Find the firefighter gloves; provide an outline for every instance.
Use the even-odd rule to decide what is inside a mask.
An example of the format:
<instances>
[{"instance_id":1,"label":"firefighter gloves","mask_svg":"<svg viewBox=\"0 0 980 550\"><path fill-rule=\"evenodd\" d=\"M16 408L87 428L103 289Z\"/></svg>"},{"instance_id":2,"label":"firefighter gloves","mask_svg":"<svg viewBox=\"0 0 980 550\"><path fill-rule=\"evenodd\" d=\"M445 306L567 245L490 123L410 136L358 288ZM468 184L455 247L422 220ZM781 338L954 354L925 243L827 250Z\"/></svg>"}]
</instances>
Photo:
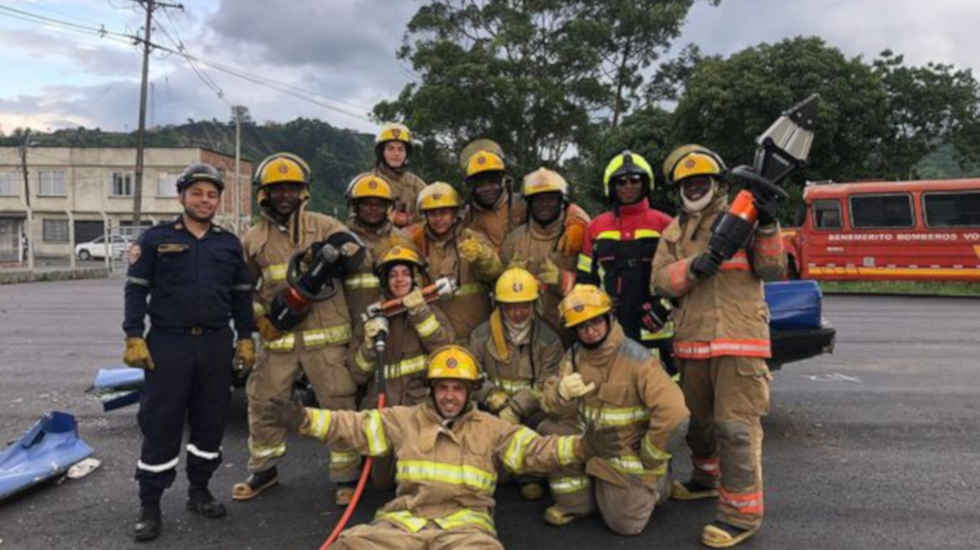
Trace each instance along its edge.
<instances>
[{"instance_id":1,"label":"firefighter gloves","mask_svg":"<svg viewBox=\"0 0 980 550\"><path fill-rule=\"evenodd\" d=\"M306 411L302 404L296 401L273 398L265 404L260 412L260 417L271 424L280 426L291 432L298 432L306 421Z\"/></svg>"},{"instance_id":2,"label":"firefighter gloves","mask_svg":"<svg viewBox=\"0 0 980 550\"><path fill-rule=\"evenodd\" d=\"M502 390L496 389L489 392L484 400L484 404L489 412L496 414L502 410L507 406L509 399L509 395Z\"/></svg>"},{"instance_id":3,"label":"firefighter gloves","mask_svg":"<svg viewBox=\"0 0 980 550\"><path fill-rule=\"evenodd\" d=\"M254 342L250 339L241 339L237 341L236 346L234 361L235 368L241 372L246 373L250 372L255 363L255 351Z\"/></svg>"},{"instance_id":4,"label":"firefighter gloves","mask_svg":"<svg viewBox=\"0 0 980 550\"><path fill-rule=\"evenodd\" d=\"M492 248L476 239L471 237L466 239L459 244L459 254L465 260L470 263L484 263L492 259L494 255Z\"/></svg>"},{"instance_id":5,"label":"firefighter gloves","mask_svg":"<svg viewBox=\"0 0 980 550\"><path fill-rule=\"evenodd\" d=\"M417 287L402 298L402 303L408 312L414 314L426 304L425 299L421 289Z\"/></svg>"},{"instance_id":6,"label":"firefighter gloves","mask_svg":"<svg viewBox=\"0 0 980 550\"><path fill-rule=\"evenodd\" d=\"M263 341L268 342L276 340L283 336L283 332L276 328L269 318L263 315L256 319L256 325Z\"/></svg>"},{"instance_id":7,"label":"firefighter gloves","mask_svg":"<svg viewBox=\"0 0 980 550\"><path fill-rule=\"evenodd\" d=\"M364 326L365 334L365 343L369 346L373 346L376 338L383 333L387 333L389 325L387 317L377 316L366 321Z\"/></svg>"},{"instance_id":8,"label":"firefighter gloves","mask_svg":"<svg viewBox=\"0 0 980 550\"><path fill-rule=\"evenodd\" d=\"M584 433L583 440L586 454L590 457L612 458L618 456L621 451L619 441L619 432L614 428L598 428L593 425L589 425Z\"/></svg>"},{"instance_id":9,"label":"firefighter gloves","mask_svg":"<svg viewBox=\"0 0 980 550\"><path fill-rule=\"evenodd\" d=\"M520 425L521 421L520 416L510 407L503 407L498 414L499 418L509 423L516 425Z\"/></svg>"},{"instance_id":10,"label":"firefighter gloves","mask_svg":"<svg viewBox=\"0 0 980 550\"><path fill-rule=\"evenodd\" d=\"M692 261L690 269L697 279L706 279L716 274L720 266L721 260L717 257L709 252L703 252Z\"/></svg>"},{"instance_id":11,"label":"firefighter gloves","mask_svg":"<svg viewBox=\"0 0 980 550\"><path fill-rule=\"evenodd\" d=\"M586 385L580 373L574 373L564 377L559 381L558 392L561 398L567 401L580 397L595 390L595 382L587 383Z\"/></svg>"},{"instance_id":12,"label":"firefighter gloves","mask_svg":"<svg viewBox=\"0 0 980 550\"><path fill-rule=\"evenodd\" d=\"M124 363L130 367L141 368L147 370L153 370L155 366L149 351L145 340L140 337L128 337L125 342L125 349L123 357Z\"/></svg>"}]
</instances>

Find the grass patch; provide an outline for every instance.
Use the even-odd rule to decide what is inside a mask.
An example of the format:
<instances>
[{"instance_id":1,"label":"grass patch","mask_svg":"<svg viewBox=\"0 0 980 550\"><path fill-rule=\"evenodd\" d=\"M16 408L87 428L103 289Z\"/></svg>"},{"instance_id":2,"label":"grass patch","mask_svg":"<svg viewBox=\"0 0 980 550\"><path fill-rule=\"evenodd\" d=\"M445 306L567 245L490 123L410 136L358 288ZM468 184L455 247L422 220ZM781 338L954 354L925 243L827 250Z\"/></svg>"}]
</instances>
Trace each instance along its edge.
<instances>
[{"instance_id":1,"label":"grass patch","mask_svg":"<svg viewBox=\"0 0 980 550\"><path fill-rule=\"evenodd\" d=\"M947 296L980 296L980 283L975 282L953 281L944 282L940 281L819 281L820 285L824 293L882 294L901 294Z\"/></svg>"}]
</instances>

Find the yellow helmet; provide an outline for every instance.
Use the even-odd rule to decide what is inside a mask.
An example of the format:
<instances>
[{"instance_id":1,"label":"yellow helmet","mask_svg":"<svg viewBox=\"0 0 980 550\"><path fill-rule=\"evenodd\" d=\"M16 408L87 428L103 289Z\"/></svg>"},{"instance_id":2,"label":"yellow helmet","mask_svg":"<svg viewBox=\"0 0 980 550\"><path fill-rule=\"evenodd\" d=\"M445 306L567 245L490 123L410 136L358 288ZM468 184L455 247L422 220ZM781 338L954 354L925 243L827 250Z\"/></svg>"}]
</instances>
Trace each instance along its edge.
<instances>
[{"instance_id":1,"label":"yellow helmet","mask_svg":"<svg viewBox=\"0 0 980 550\"><path fill-rule=\"evenodd\" d=\"M610 185L613 178L626 175L638 175L646 178L646 183L648 188L647 192L652 191L653 177L653 172L651 167L644 157L628 150L625 150L615 156L607 165L604 172L603 179L604 191L607 198L612 198Z\"/></svg>"},{"instance_id":2,"label":"yellow helmet","mask_svg":"<svg viewBox=\"0 0 980 550\"><path fill-rule=\"evenodd\" d=\"M458 345L451 344L436 349L429 357L427 363L426 379L430 381L438 379L456 379L476 382L480 381L480 374L477 360L468 350Z\"/></svg>"},{"instance_id":3,"label":"yellow helmet","mask_svg":"<svg viewBox=\"0 0 980 550\"><path fill-rule=\"evenodd\" d=\"M425 262L416 251L408 247L396 245L386 252L377 265L379 269L385 269L389 264L398 263L409 263L421 268L425 267Z\"/></svg>"},{"instance_id":4,"label":"yellow helmet","mask_svg":"<svg viewBox=\"0 0 980 550\"><path fill-rule=\"evenodd\" d=\"M303 159L293 153L281 152L267 156L257 167L253 179L253 184L257 186L257 201L261 206L268 198L267 187L273 185L281 183L299 183L305 187L300 198L304 199L308 198L308 188L312 181L310 167Z\"/></svg>"},{"instance_id":5,"label":"yellow helmet","mask_svg":"<svg viewBox=\"0 0 980 550\"><path fill-rule=\"evenodd\" d=\"M375 197L391 201L394 200L391 187L387 181L380 177L373 174L367 173L355 177L348 186L345 194L348 201L365 198Z\"/></svg>"},{"instance_id":6,"label":"yellow helmet","mask_svg":"<svg viewBox=\"0 0 980 550\"><path fill-rule=\"evenodd\" d=\"M567 191L568 185L565 179L561 175L554 171L542 167L524 176L523 181L522 193L525 198L538 194L550 192L560 192L563 197L567 196Z\"/></svg>"},{"instance_id":7,"label":"yellow helmet","mask_svg":"<svg viewBox=\"0 0 980 550\"><path fill-rule=\"evenodd\" d=\"M506 169L502 157L492 152L481 150L471 155L467 163L466 172L466 178L467 180L480 173L495 171L504 172Z\"/></svg>"},{"instance_id":8,"label":"yellow helmet","mask_svg":"<svg viewBox=\"0 0 980 550\"><path fill-rule=\"evenodd\" d=\"M686 178L701 175L710 175L720 178L726 173L726 167L721 157L709 149L697 144L688 144L676 148L668 155L663 164L662 171L666 181L671 184L675 184Z\"/></svg>"},{"instance_id":9,"label":"yellow helmet","mask_svg":"<svg viewBox=\"0 0 980 550\"><path fill-rule=\"evenodd\" d=\"M422 212L429 210L447 207L460 207L462 202L458 193L452 186L444 182L433 182L422 189L419 194L417 200L417 209Z\"/></svg>"},{"instance_id":10,"label":"yellow helmet","mask_svg":"<svg viewBox=\"0 0 980 550\"><path fill-rule=\"evenodd\" d=\"M609 312L612 308L611 298L602 290L594 285L586 284L576 284L559 305L559 312L565 328L571 328L581 323Z\"/></svg>"},{"instance_id":11,"label":"yellow helmet","mask_svg":"<svg viewBox=\"0 0 980 550\"><path fill-rule=\"evenodd\" d=\"M537 281L533 275L524 269L515 267L506 270L500 275L495 284L494 296L494 300L499 303L514 303L531 302L537 300L539 296L539 290Z\"/></svg>"},{"instance_id":12,"label":"yellow helmet","mask_svg":"<svg viewBox=\"0 0 980 550\"><path fill-rule=\"evenodd\" d=\"M375 139L375 144L378 145L388 141L403 141L407 146L411 146L412 138L412 134L408 127L400 123L389 122L383 125Z\"/></svg>"}]
</instances>

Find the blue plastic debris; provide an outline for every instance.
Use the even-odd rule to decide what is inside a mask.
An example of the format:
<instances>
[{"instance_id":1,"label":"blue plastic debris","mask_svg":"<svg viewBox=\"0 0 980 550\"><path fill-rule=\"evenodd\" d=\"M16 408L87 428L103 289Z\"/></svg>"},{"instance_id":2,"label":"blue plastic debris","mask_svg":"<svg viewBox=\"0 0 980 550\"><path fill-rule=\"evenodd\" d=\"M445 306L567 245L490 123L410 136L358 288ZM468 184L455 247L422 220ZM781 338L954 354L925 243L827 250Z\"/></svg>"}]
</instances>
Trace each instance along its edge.
<instances>
[{"instance_id":1,"label":"blue plastic debris","mask_svg":"<svg viewBox=\"0 0 980 550\"><path fill-rule=\"evenodd\" d=\"M127 367L98 369L91 391L102 401L103 408L105 412L139 402L141 395L141 390L144 384L144 369Z\"/></svg>"},{"instance_id":2,"label":"blue plastic debris","mask_svg":"<svg viewBox=\"0 0 980 550\"><path fill-rule=\"evenodd\" d=\"M58 411L52 411L42 417L18 440L0 452L0 501L20 491L59 475L66 471L75 463L93 454L93 449L78 437L77 423L73 415Z\"/></svg>"}]
</instances>

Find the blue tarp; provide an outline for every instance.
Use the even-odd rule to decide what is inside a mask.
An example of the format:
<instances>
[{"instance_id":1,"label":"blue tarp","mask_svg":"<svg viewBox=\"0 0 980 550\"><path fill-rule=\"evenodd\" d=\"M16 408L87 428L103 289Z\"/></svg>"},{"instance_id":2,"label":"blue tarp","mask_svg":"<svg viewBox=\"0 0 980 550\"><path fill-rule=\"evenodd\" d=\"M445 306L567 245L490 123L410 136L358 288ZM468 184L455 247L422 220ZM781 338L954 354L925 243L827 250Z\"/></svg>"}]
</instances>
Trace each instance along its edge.
<instances>
[{"instance_id":1,"label":"blue tarp","mask_svg":"<svg viewBox=\"0 0 980 550\"><path fill-rule=\"evenodd\" d=\"M144 370L139 368L123 367L99 369L94 380L92 390L102 401L104 411L108 411L138 402L141 396L141 389L144 383Z\"/></svg>"},{"instance_id":2,"label":"blue tarp","mask_svg":"<svg viewBox=\"0 0 980 550\"><path fill-rule=\"evenodd\" d=\"M78 437L77 424L73 414L57 411L52 411L42 417L17 441L10 445L0 453L0 500L67 471L71 465L91 455L94 450Z\"/></svg>"}]
</instances>

